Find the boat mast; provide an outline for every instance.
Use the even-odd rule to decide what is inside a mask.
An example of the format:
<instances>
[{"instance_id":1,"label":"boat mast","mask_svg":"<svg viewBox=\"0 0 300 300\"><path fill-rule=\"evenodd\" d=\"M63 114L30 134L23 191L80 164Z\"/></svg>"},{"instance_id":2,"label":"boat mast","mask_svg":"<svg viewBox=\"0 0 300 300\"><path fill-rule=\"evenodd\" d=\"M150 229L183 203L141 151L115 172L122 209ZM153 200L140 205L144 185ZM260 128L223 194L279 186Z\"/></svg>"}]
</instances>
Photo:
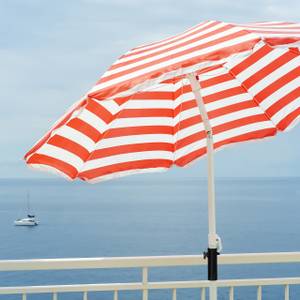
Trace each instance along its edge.
<instances>
[{"instance_id":1,"label":"boat mast","mask_svg":"<svg viewBox=\"0 0 300 300\"><path fill-rule=\"evenodd\" d=\"M30 215L30 194L28 190L27 193L26 197L27 201L27 215Z\"/></svg>"}]
</instances>

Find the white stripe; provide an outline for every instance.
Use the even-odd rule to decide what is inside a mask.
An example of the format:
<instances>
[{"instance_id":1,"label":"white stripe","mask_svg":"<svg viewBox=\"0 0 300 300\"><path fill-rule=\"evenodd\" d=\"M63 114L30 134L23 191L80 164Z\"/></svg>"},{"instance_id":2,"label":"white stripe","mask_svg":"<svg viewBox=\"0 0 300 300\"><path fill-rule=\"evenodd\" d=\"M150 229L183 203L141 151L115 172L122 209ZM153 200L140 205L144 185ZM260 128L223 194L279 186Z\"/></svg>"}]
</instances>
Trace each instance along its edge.
<instances>
[{"instance_id":1,"label":"white stripe","mask_svg":"<svg viewBox=\"0 0 300 300\"><path fill-rule=\"evenodd\" d=\"M250 108L241 110L224 115L211 119L210 122L213 128L214 127L220 125L222 125L228 122L241 119L246 117L259 115L264 114L264 113L261 108L257 107L252 107L254 108Z\"/></svg>"},{"instance_id":2,"label":"white stripe","mask_svg":"<svg viewBox=\"0 0 300 300\"><path fill-rule=\"evenodd\" d=\"M241 103L246 101L253 100L252 96L251 95L247 93L242 93L244 94L241 94L226 98L224 98L221 100L216 101L205 104L206 108L206 109L208 112L231 105Z\"/></svg>"},{"instance_id":3,"label":"white stripe","mask_svg":"<svg viewBox=\"0 0 300 300\"><path fill-rule=\"evenodd\" d=\"M214 135L214 143L222 141L227 139L230 138L244 134L259 130L271 128L275 128L273 124L269 121L264 121L262 122L258 122L236 128L219 133Z\"/></svg>"},{"instance_id":4,"label":"white stripe","mask_svg":"<svg viewBox=\"0 0 300 300\"><path fill-rule=\"evenodd\" d=\"M262 107L266 110L282 98L286 95L293 91L294 89L299 88L300 84L300 77L299 77L288 83L270 95L261 102L260 105Z\"/></svg>"},{"instance_id":5,"label":"white stripe","mask_svg":"<svg viewBox=\"0 0 300 300\"><path fill-rule=\"evenodd\" d=\"M163 81L168 80L172 78L193 72L197 72L198 70L217 65L222 64L226 61L226 58L219 60L206 61L202 61L198 63L191 66L179 69L176 69L172 71L165 73L161 73L161 75L152 79L150 78L129 88L124 91L116 93L113 97L123 97L131 95L135 93L137 93L156 85ZM90 91L89 90L88 94L92 92Z\"/></svg>"},{"instance_id":6,"label":"white stripe","mask_svg":"<svg viewBox=\"0 0 300 300\"><path fill-rule=\"evenodd\" d=\"M113 100L99 101L95 99L94 101L98 102L100 104L113 115L119 112L120 110L120 106Z\"/></svg>"},{"instance_id":7,"label":"white stripe","mask_svg":"<svg viewBox=\"0 0 300 300\"><path fill-rule=\"evenodd\" d=\"M228 72L236 66L242 62L250 56L266 45L266 43L262 41L258 41L254 46L253 49L244 51L233 55L228 58L226 63L223 66L227 71Z\"/></svg>"},{"instance_id":8,"label":"white stripe","mask_svg":"<svg viewBox=\"0 0 300 300\"><path fill-rule=\"evenodd\" d=\"M186 50L190 49L194 47L200 46L212 41L214 41L219 38L228 36L237 32L241 32L240 28L233 27L225 31L203 39L197 41L181 47L153 56L149 58L142 59L136 62L130 63L124 66L114 69L106 71L102 77L103 78L110 76L114 74L132 69L132 68L140 66L149 63L154 62L159 59L166 58Z\"/></svg>"},{"instance_id":9,"label":"white stripe","mask_svg":"<svg viewBox=\"0 0 300 300\"><path fill-rule=\"evenodd\" d=\"M168 100L160 100L153 99L149 100L136 100L128 101L126 104L126 109L152 109L150 108L159 109L174 109L174 101Z\"/></svg>"},{"instance_id":10,"label":"white stripe","mask_svg":"<svg viewBox=\"0 0 300 300\"><path fill-rule=\"evenodd\" d=\"M263 89L267 87L278 79L279 79L292 70L296 68L295 67L300 65L300 56L296 57L296 58L289 61L285 64L271 73L264 77L253 86L252 87L248 89L251 93L255 95L262 91Z\"/></svg>"},{"instance_id":11,"label":"white stripe","mask_svg":"<svg viewBox=\"0 0 300 300\"><path fill-rule=\"evenodd\" d=\"M174 102L174 106L176 110L180 105L181 105L192 100L196 101L195 100L195 98L193 92L186 92L188 93L183 93L182 95L182 93L178 96Z\"/></svg>"},{"instance_id":12,"label":"white stripe","mask_svg":"<svg viewBox=\"0 0 300 300\"><path fill-rule=\"evenodd\" d=\"M73 180L65 173L59 170L54 167L47 165L44 164L28 163L29 168L33 168L32 169L44 172L48 172L53 174L61 176L69 181Z\"/></svg>"},{"instance_id":13,"label":"white stripe","mask_svg":"<svg viewBox=\"0 0 300 300\"><path fill-rule=\"evenodd\" d=\"M62 126L62 127L55 131L54 134L57 135L64 137L75 142L79 144L83 147L88 151L90 152L94 149L95 145L95 142L86 135L77 130L72 128L68 126Z\"/></svg>"},{"instance_id":14,"label":"white stripe","mask_svg":"<svg viewBox=\"0 0 300 300\"><path fill-rule=\"evenodd\" d=\"M158 49L153 50L148 52L123 58L122 58L117 62L122 63L127 62L126 66L119 67L115 69L109 70L105 73L103 77L106 77L116 73L124 71L134 67L148 63L156 60L162 58L166 57L191 48L197 46L201 45L219 38L241 31L241 29L236 27L230 28L223 32L215 34L206 38L200 39L203 35L212 31L216 29L221 28L227 26L226 24L218 24L218 25L205 31L206 32L201 32L193 36L183 40L181 40L171 45L167 45ZM199 38L200 40L180 47L176 47L176 49L170 50L153 56L149 58L142 58L144 57L164 50L195 38ZM130 63L130 61L136 59L142 59L138 61Z\"/></svg>"},{"instance_id":15,"label":"white stripe","mask_svg":"<svg viewBox=\"0 0 300 300\"><path fill-rule=\"evenodd\" d=\"M272 120L277 124L287 116L295 110L299 108L300 106L300 97L299 97L287 105L285 106L272 117Z\"/></svg>"},{"instance_id":16,"label":"white stripe","mask_svg":"<svg viewBox=\"0 0 300 300\"><path fill-rule=\"evenodd\" d=\"M105 138L99 142L96 146L96 149L103 149L111 147L141 143L155 143L159 142L164 143L169 143L173 144L174 143L174 139L173 135L165 134L148 134L142 135L143 134L139 135L126 136L110 138Z\"/></svg>"},{"instance_id":17,"label":"white stripe","mask_svg":"<svg viewBox=\"0 0 300 300\"><path fill-rule=\"evenodd\" d=\"M288 51L285 49L277 49L279 50L274 50L265 55L257 61L249 66L243 71L235 76L241 81L239 82L243 82L263 68L268 65L276 59ZM234 60L233 58L229 63L224 66L230 70L231 70L233 65L235 66L237 65ZM242 60L238 62L240 63L244 60ZM252 53L255 54L255 53L256 52Z\"/></svg>"},{"instance_id":18,"label":"white stripe","mask_svg":"<svg viewBox=\"0 0 300 300\"><path fill-rule=\"evenodd\" d=\"M179 142L183 139L194 134L204 131L204 128L203 123L199 123L185 128L184 129L180 129L177 133L174 134L175 142Z\"/></svg>"},{"instance_id":19,"label":"white stripe","mask_svg":"<svg viewBox=\"0 0 300 300\"><path fill-rule=\"evenodd\" d=\"M222 67L218 67L217 69L214 69L206 72L199 75L200 79L200 83L205 80L210 79L217 76L223 75L229 72L228 71L226 68ZM189 84L188 81L187 84Z\"/></svg>"},{"instance_id":20,"label":"white stripe","mask_svg":"<svg viewBox=\"0 0 300 300\"><path fill-rule=\"evenodd\" d=\"M78 117L80 119L84 121L93 127L101 133L102 133L107 129L108 125L102 120L97 116L91 112L85 109L85 110L82 111Z\"/></svg>"},{"instance_id":21,"label":"white stripe","mask_svg":"<svg viewBox=\"0 0 300 300\"><path fill-rule=\"evenodd\" d=\"M300 49L299 50L300 45L300 41L295 41L297 42L286 42L288 43L272 46L275 48L288 48L286 47L293 48L298 48L299 51Z\"/></svg>"},{"instance_id":22,"label":"white stripe","mask_svg":"<svg viewBox=\"0 0 300 300\"><path fill-rule=\"evenodd\" d=\"M274 128L274 126L271 122L267 121L263 121L265 122L258 122L256 123L243 126L229 130L214 135L214 143L218 142L237 136L259 130L270 128ZM178 150L176 150L175 155L175 160L176 160L192 152L202 148L206 146L206 140L204 137L204 139L188 145Z\"/></svg>"},{"instance_id":23,"label":"white stripe","mask_svg":"<svg viewBox=\"0 0 300 300\"><path fill-rule=\"evenodd\" d=\"M254 31L262 32L271 31L276 31L276 32L285 34L286 33L292 33L290 32L300 33L300 27L290 27L286 28L280 27L266 27L252 26L247 28Z\"/></svg>"},{"instance_id":24,"label":"white stripe","mask_svg":"<svg viewBox=\"0 0 300 300\"><path fill-rule=\"evenodd\" d=\"M88 171L93 169L102 167L116 164L121 163L133 162L141 160L152 159L162 159L173 160L173 152L165 151L144 151L142 152L136 152L117 155L91 160L86 161L86 162L81 172Z\"/></svg>"},{"instance_id":25,"label":"white stripe","mask_svg":"<svg viewBox=\"0 0 300 300\"><path fill-rule=\"evenodd\" d=\"M140 126L169 126L173 127L173 118L171 117L134 117L132 118L120 118L116 119L111 123L110 128L124 128Z\"/></svg>"},{"instance_id":26,"label":"white stripe","mask_svg":"<svg viewBox=\"0 0 300 300\"><path fill-rule=\"evenodd\" d=\"M81 103L85 101L85 96L78 101L73 104L64 114L64 115L57 120L46 133L46 134L39 139L33 146L33 147L40 143L44 138L46 136L49 134L51 134L52 129L54 128L65 119L68 114L78 106L80 106ZM26 158L28 159L34 154L32 153ZM75 111L81 110L77 108L77 110ZM69 120L73 117L71 117L67 120ZM73 113L74 115L74 112Z\"/></svg>"},{"instance_id":27,"label":"white stripe","mask_svg":"<svg viewBox=\"0 0 300 300\"><path fill-rule=\"evenodd\" d=\"M250 107L252 108L242 109L236 112L229 113L227 114L225 113L222 115L211 119L212 124L220 124L223 122L225 123L231 120L238 119L247 116L255 115L264 113L262 109L258 107ZM214 102L205 105L208 112L212 111L219 108L223 108L232 104L241 103L247 101L252 100L252 96L246 93L244 94L238 95L234 97L224 98L226 99ZM195 116L200 114L198 106L197 106L190 109L183 111L174 118L175 125L180 121L184 121L184 120Z\"/></svg>"},{"instance_id":28,"label":"white stripe","mask_svg":"<svg viewBox=\"0 0 300 300\"><path fill-rule=\"evenodd\" d=\"M177 126L179 122L181 122L185 121L185 120L196 116L200 116L200 112L198 107L194 107L192 108L187 110L181 111L174 119L173 118L174 122L173 124L177 124L174 126Z\"/></svg>"},{"instance_id":29,"label":"white stripe","mask_svg":"<svg viewBox=\"0 0 300 300\"><path fill-rule=\"evenodd\" d=\"M98 182L102 182L104 181L118 178L131 175L146 173L161 172L168 170L170 168L158 167L157 168L153 168L137 169L130 170L124 171L115 172L105 175L89 179L86 178L86 181L93 184Z\"/></svg>"},{"instance_id":30,"label":"white stripe","mask_svg":"<svg viewBox=\"0 0 300 300\"><path fill-rule=\"evenodd\" d=\"M202 23L204 24L199 24L199 26L196 25L195 27L187 30L181 34L168 38L158 42L150 43L153 45L146 44L148 45L143 46L143 45L138 47L138 48L132 50L128 53L133 53L141 51L150 50L154 47L162 46L166 43L177 41L179 39L181 39L188 35L205 27L213 23L215 21L211 21L207 22Z\"/></svg>"},{"instance_id":31,"label":"white stripe","mask_svg":"<svg viewBox=\"0 0 300 300\"><path fill-rule=\"evenodd\" d=\"M289 23L291 24L285 23L280 23L274 24L276 23L270 24L262 24L257 23L253 24L244 24L240 25L243 27L252 28L258 28L262 29L269 28L273 28L277 30L284 29L296 29L300 30L300 28L299 24L295 23Z\"/></svg>"},{"instance_id":32,"label":"white stripe","mask_svg":"<svg viewBox=\"0 0 300 300\"><path fill-rule=\"evenodd\" d=\"M96 85L91 89L89 93L93 93L94 92L108 87L131 79L156 70L178 63L186 61L193 58L219 50L223 48L233 46L239 43L250 41L258 37L254 36L256 35L249 34L224 42L223 42L201 50L202 51L195 51L191 53L165 61L161 63L155 64L149 67L124 75Z\"/></svg>"},{"instance_id":33,"label":"white stripe","mask_svg":"<svg viewBox=\"0 0 300 300\"><path fill-rule=\"evenodd\" d=\"M171 83L165 84L167 83L158 83L157 85L148 87L148 88L142 91L142 92L146 91L147 92L153 92L151 91L158 92L160 91L165 92L172 92L178 88L180 88L180 82L179 82L175 84Z\"/></svg>"},{"instance_id":34,"label":"white stripe","mask_svg":"<svg viewBox=\"0 0 300 300\"><path fill-rule=\"evenodd\" d=\"M295 23L286 22L278 21L270 21L266 22L255 22L251 23L239 24L239 26L249 27L254 26L260 26L264 27L273 26L290 26L288 25L295 26L299 26L299 24Z\"/></svg>"},{"instance_id":35,"label":"white stripe","mask_svg":"<svg viewBox=\"0 0 300 300\"><path fill-rule=\"evenodd\" d=\"M240 83L237 80L233 79L228 81L227 81L204 88L201 89L201 94L203 97L211 95L219 92L224 91L228 89L236 87L240 87Z\"/></svg>"},{"instance_id":36,"label":"white stripe","mask_svg":"<svg viewBox=\"0 0 300 300\"><path fill-rule=\"evenodd\" d=\"M182 148L176 151L174 155L174 160L177 160L188 154L192 153L192 152L200 149L206 146L206 139L202 139L204 140L197 141Z\"/></svg>"},{"instance_id":37,"label":"white stripe","mask_svg":"<svg viewBox=\"0 0 300 300\"><path fill-rule=\"evenodd\" d=\"M36 154L42 154L65 162L71 165L77 169L77 170L82 166L83 162L78 156L64 149L48 144L44 144L41 148L37 150Z\"/></svg>"},{"instance_id":38,"label":"white stripe","mask_svg":"<svg viewBox=\"0 0 300 300\"><path fill-rule=\"evenodd\" d=\"M277 38L284 37L295 37L299 38L300 37L300 33L291 33L287 34L289 33L284 34L274 33L268 33L264 32L260 34L265 38L269 38L267 37L271 38L276 37L274 38L279 37Z\"/></svg>"}]
</instances>

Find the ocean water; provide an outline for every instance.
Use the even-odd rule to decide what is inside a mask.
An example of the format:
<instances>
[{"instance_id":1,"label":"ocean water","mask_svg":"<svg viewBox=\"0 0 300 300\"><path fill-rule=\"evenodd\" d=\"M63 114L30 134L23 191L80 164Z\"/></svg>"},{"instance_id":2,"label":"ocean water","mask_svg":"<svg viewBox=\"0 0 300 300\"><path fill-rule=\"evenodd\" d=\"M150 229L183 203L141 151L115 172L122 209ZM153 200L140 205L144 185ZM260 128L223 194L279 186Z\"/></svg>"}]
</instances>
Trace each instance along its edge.
<instances>
[{"instance_id":1,"label":"ocean water","mask_svg":"<svg viewBox=\"0 0 300 300\"><path fill-rule=\"evenodd\" d=\"M207 246L207 182L203 179L171 179L166 181L152 175L147 177L140 176L101 183L94 185L78 182L72 183L59 179L55 180L43 179L28 180L0 179L0 259L92 257L198 254L203 252ZM216 183L217 211L217 230L223 241L223 253L293 251L300 251L300 178L253 178L249 179L218 179ZM0 286L86 283L123 282L140 281L141 271L137 269L120 269L115 270L44 271L23 272L0 272ZM221 266L219 270L219 278L288 277L300 276L300 264L272 265ZM150 268L149 280L188 280L206 278L206 267L182 267L178 268ZM41 222L39 226L32 228L12 226L14 220L26 214L26 191L30 191L31 204L33 211ZM263 299L276 300L283 299L283 287L271 287L263 289ZM236 299L245 300L256 299L256 288L241 288L236 290ZM179 290L177 300L200 299L199 290ZM171 291L150 291L149 300L171 299ZM131 292L121 292L119 296L121 300L140 299L141 293ZM59 294L59 300L73 300L82 299L82 293ZM89 299L112 299L112 293L89 293ZM291 300L300 299L300 287L290 287ZM228 289L219 289L219 300L228 299ZM27 299L51 299L51 295L30 295ZM2 296L0 299L11 300L20 299L20 296Z\"/></svg>"}]
</instances>

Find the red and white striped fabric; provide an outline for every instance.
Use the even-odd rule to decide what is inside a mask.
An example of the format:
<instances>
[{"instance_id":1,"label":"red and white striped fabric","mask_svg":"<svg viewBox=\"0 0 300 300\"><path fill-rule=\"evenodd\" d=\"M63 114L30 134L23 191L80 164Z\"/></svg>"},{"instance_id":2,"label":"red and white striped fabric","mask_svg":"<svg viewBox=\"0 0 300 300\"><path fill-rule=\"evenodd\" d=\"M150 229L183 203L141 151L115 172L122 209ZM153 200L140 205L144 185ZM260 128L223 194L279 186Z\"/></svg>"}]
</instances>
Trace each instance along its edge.
<instances>
[{"instance_id":1,"label":"red and white striped fabric","mask_svg":"<svg viewBox=\"0 0 300 300\"><path fill-rule=\"evenodd\" d=\"M202 95L213 130L215 149L233 143L275 135L278 130L284 131L294 126L300 115L300 25L280 22L257 23L237 25L212 21L202 23L179 35L153 44L136 48L122 56L103 76L93 89L58 122L25 156L27 164L38 169L54 170L70 179L80 178L92 182L135 173L155 171L169 169L172 165L185 166L206 153L206 142L204 129L197 104L185 74L195 72L198 76Z\"/></svg>"}]
</instances>

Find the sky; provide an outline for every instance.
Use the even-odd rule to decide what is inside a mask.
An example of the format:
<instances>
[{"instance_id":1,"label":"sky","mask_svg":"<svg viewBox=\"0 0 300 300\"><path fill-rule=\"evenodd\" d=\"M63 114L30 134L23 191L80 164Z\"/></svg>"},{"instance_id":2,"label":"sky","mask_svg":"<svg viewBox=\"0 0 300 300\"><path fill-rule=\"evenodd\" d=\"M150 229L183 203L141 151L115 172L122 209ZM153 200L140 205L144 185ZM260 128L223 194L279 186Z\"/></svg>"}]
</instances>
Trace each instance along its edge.
<instances>
[{"instance_id":1,"label":"sky","mask_svg":"<svg viewBox=\"0 0 300 300\"><path fill-rule=\"evenodd\" d=\"M156 1L130 0L69 0L61 1L25 0L0 0L0 79L1 101L0 136L0 178L53 178L53 175L33 171L27 168L22 157L62 114L70 106L88 91L110 65L122 54L133 47L161 39L183 31L190 27L205 20L218 20L231 22L274 21L289 21L300 22L300 4L299 0L279 1L258 0L246 1L210 0L176 1L160 0ZM263 141L238 144L217 152L215 156L216 176L223 177L247 177L300 176L300 125L291 131ZM162 178L173 177L190 177L206 176L206 161L202 159L187 169L172 169L168 174L158 175Z\"/></svg>"}]
</instances>

